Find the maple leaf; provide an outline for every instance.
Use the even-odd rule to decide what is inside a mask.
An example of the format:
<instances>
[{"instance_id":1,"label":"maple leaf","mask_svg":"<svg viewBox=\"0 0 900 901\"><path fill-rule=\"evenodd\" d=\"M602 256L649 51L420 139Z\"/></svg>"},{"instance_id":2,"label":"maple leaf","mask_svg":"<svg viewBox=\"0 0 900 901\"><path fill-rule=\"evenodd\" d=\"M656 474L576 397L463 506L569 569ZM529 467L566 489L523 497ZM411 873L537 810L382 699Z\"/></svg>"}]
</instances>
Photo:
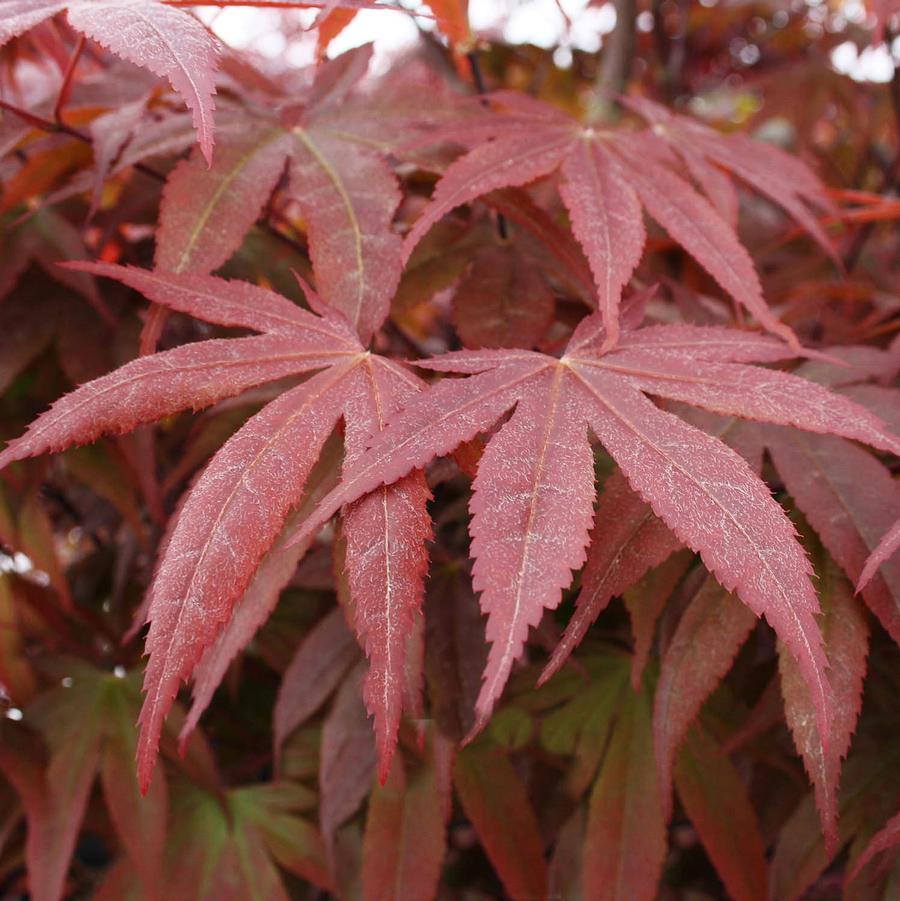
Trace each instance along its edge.
<instances>
[{"instance_id":1,"label":"maple leaf","mask_svg":"<svg viewBox=\"0 0 900 901\"><path fill-rule=\"evenodd\" d=\"M493 427L510 409L515 411L490 440L479 463L470 504L474 584L487 617L487 636L492 645L476 710L475 732L484 726L532 627L546 608L555 609L572 574L584 562L593 512L594 474L588 429L601 441L632 486L683 543L700 553L708 569L758 615L764 615L797 659L814 699L822 739L827 745L829 697L821 635L813 617L819 606L809 578L810 565L787 518L766 487L733 450L652 403L645 394L686 402L713 411L853 438L895 452L899 444L877 417L850 401L793 375L743 364L784 359L791 351L776 339L725 329L684 326L656 326L625 333L614 351L608 351L599 313L579 324L561 360L535 352L492 350L454 352L417 364L433 370L468 374L468 379L445 379L407 404L298 532L297 540L321 526L336 510L384 484L389 484Z\"/></svg>"},{"instance_id":2,"label":"maple leaf","mask_svg":"<svg viewBox=\"0 0 900 901\"><path fill-rule=\"evenodd\" d=\"M632 688L636 691L640 690L644 670L649 660L657 623L668 601L690 567L693 557L690 551L683 550L647 573L634 585L624 591L622 597L631 620L634 642L631 678Z\"/></svg>"},{"instance_id":3,"label":"maple leaf","mask_svg":"<svg viewBox=\"0 0 900 901\"><path fill-rule=\"evenodd\" d=\"M626 655L608 651L604 653L592 654L580 659L588 678L587 682L573 672L569 671L572 697L569 701L546 716L541 722L541 743L550 753L571 757L566 776L566 791L571 798L580 798L590 788L607 748L610 735L628 683L630 661ZM553 689L559 691L562 677L553 684Z\"/></svg>"},{"instance_id":4,"label":"maple leaf","mask_svg":"<svg viewBox=\"0 0 900 901\"><path fill-rule=\"evenodd\" d=\"M358 664L347 676L337 693L331 708L323 724L320 749L319 786L321 797L319 812L320 824L332 872L335 870L334 843L336 829L357 811L371 788L376 762L376 752L361 695L362 670Z\"/></svg>"},{"instance_id":5,"label":"maple leaf","mask_svg":"<svg viewBox=\"0 0 900 901\"><path fill-rule=\"evenodd\" d=\"M135 677L121 678L70 659L63 670L69 677L63 685L40 695L28 709L29 722L38 728L50 752L46 771L28 774L35 761L27 763L0 754L0 767L20 789L30 826L26 856L32 894L41 901L52 901L62 896L66 876L95 778L99 775L106 805L117 834L149 897L156 893L165 837L168 797L164 775L158 773L146 798L140 797L133 767L135 737L133 722L140 698Z\"/></svg>"},{"instance_id":6,"label":"maple leaf","mask_svg":"<svg viewBox=\"0 0 900 901\"><path fill-rule=\"evenodd\" d=\"M526 185L559 169L562 176L560 195L570 215L572 230L586 253L595 281L598 304L611 346L618 340L620 296L641 258L646 239L642 207L737 301L752 313L763 326L797 346L793 332L775 318L766 305L752 261L729 224L714 207L672 168L675 160L666 144L647 132L604 131L582 125L551 106L511 92L492 94L493 105L503 112L478 114L467 121L437 129L429 139L458 141L472 148L448 167L438 183L431 199L405 240L406 256L433 224L456 207L503 187ZM824 204L824 196L815 178L797 161L791 160L790 172L803 171L802 181L795 177L792 192L801 191L803 203L813 196ZM793 194L783 194L780 179L774 193L810 226L806 206ZM712 139L704 132L703 153L722 153L733 146L724 138ZM760 189L759 165L751 169L753 179L729 156L730 166ZM768 195L772 179L760 183ZM743 162L748 151L732 154ZM700 150L688 159L703 159Z\"/></svg>"},{"instance_id":7,"label":"maple leaf","mask_svg":"<svg viewBox=\"0 0 900 901\"><path fill-rule=\"evenodd\" d=\"M347 672L357 659L358 651L341 609L336 608L315 626L300 645L288 668L284 673L273 713L275 747L278 752L287 736L318 709L344 679Z\"/></svg>"},{"instance_id":8,"label":"maple leaf","mask_svg":"<svg viewBox=\"0 0 900 901\"><path fill-rule=\"evenodd\" d=\"M852 882L870 861L883 852L900 844L900 812L893 816L884 826L870 841L854 863L847 876L847 881Z\"/></svg>"},{"instance_id":9,"label":"maple leaf","mask_svg":"<svg viewBox=\"0 0 900 901\"><path fill-rule=\"evenodd\" d=\"M304 786L282 780L276 785L264 783L231 788L217 796L189 784L173 800L173 825L169 836L170 850L165 871L165 889L162 896L187 897L210 901L217 898L265 898L274 901L288 901L289 897L277 865L324 889L330 888L321 837L313 825L299 814L312 805L311 792Z\"/></svg>"},{"instance_id":10,"label":"maple leaf","mask_svg":"<svg viewBox=\"0 0 900 901\"><path fill-rule=\"evenodd\" d=\"M203 655L195 670L192 689L193 702L181 732L180 741L183 746L196 726L235 657L249 642L275 609L281 593L293 576L299 559L308 551L308 543L285 547L293 523L304 516L337 481L340 468L340 443L332 438L323 447L319 460L309 476L302 501L288 519L284 528L254 574L252 581L237 605L226 627ZM313 710L329 695L336 683L329 683L327 670L315 680L315 690L310 690L313 680L304 679L302 703L313 705ZM352 645L342 655L333 647L325 656L336 668L335 679L339 678L355 658L356 645L345 625L344 632ZM293 680L310 674L302 669L305 643L298 649L299 673L293 664L284 675L281 696L290 693ZM275 713L275 746L277 755L280 748L280 738L303 720L303 710L292 709L288 699L289 715L297 716L279 736L280 700ZM320 691L324 691L317 703L315 699ZM312 648L321 648L315 642Z\"/></svg>"},{"instance_id":11,"label":"maple leaf","mask_svg":"<svg viewBox=\"0 0 900 901\"><path fill-rule=\"evenodd\" d=\"M378 113L402 134L404 115L389 99L363 106L359 97L349 96L367 70L372 50L368 45L321 66L304 98L279 116L244 113L222 126L216 160L208 171L196 156L178 163L167 181L161 206L155 266L177 272L207 273L221 266L238 248L284 174L288 177L282 194L299 206L305 223L317 289L331 307L342 311L366 344L385 318L401 271L401 239L392 229L392 220L401 198L398 183L375 138L388 127L375 128L370 119Z\"/></svg>"},{"instance_id":12,"label":"maple leaf","mask_svg":"<svg viewBox=\"0 0 900 901\"><path fill-rule=\"evenodd\" d=\"M826 212L835 211L821 183L801 161L769 144L750 139L743 135L724 135L689 117L672 113L663 106L641 97L625 97L622 102L652 124L651 134L660 141L673 148L683 160L692 176L731 225L736 225L737 205L731 184L718 167L729 171L776 205L780 206L808 231L838 265L842 264L824 230L811 210L817 208Z\"/></svg>"},{"instance_id":13,"label":"maple leaf","mask_svg":"<svg viewBox=\"0 0 900 901\"><path fill-rule=\"evenodd\" d=\"M474 251L471 268L460 282L454 294L454 319L457 331L467 347L531 347L539 343L552 322L554 309L553 295L538 267L509 244L502 246L489 244Z\"/></svg>"},{"instance_id":14,"label":"maple leaf","mask_svg":"<svg viewBox=\"0 0 900 901\"><path fill-rule=\"evenodd\" d=\"M900 746L893 737L887 737L874 747L851 754L845 767L839 801L839 849L858 838L866 841L870 838L874 811L880 811L883 818L896 809L897 797L894 776L900 757ZM801 802L781 830L770 866L770 898L801 898L825 871L834 858L824 843L814 798L811 792Z\"/></svg>"},{"instance_id":15,"label":"maple leaf","mask_svg":"<svg viewBox=\"0 0 900 901\"><path fill-rule=\"evenodd\" d=\"M576 646L581 642L592 624L610 601L636 582L650 569L666 560L681 544L676 536L654 513L650 505L631 489L621 472L614 472L605 483L599 497L589 549L574 612L539 679L539 685L543 684L560 669Z\"/></svg>"},{"instance_id":16,"label":"maple leaf","mask_svg":"<svg viewBox=\"0 0 900 901\"><path fill-rule=\"evenodd\" d=\"M900 508L900 489L887 466L861 448L847 441L829 436L802 434L788 430L766 427L761 436L786 489L814 528L831 555L851 580L858 580L863 599L896 642L900 643L900 613L896 604L900 596L900 563L886 561L883 573L872 572L872 578L864 580L867 557L876 553L880 537L888 531L892 519Z\"/></svg>"},{"instance_id":17,"label":"maple leaf","mask_svg":"<svg viewBox=\"0 0 900 901\"><path fill-rule=\"evenodd\" d=\"M72 27L124 59L148 69L158 76L166 77L191 110L201 149L208 165L212 162L213 139L214 81L218 49L216 40L199 21L185 11L155 0L12 0L0 0L0 45L25 32L46 19L64 10Z\"/></svg>"},{"instance_id":18,"label":"maple leaf","mask_svg":"<svg viewBox=\"0 0 900 901\"><path fill-rule=\"evenodd\" d=\"M215 643L302 493L326 439L343 416L346 423L347 462L360 455L369 437L422 383L395 362L367 353L345 319L313 299L324 318L306 312L278 294L244 283L101 264L79 264L81 270L118 279L161 305L219 324L263 331L260 336L199 342L140 358L73 391L36 420L25 435L0 453L0 466L50 450L91 441L105 433L126 431L187 408L197 409L267 381L316 372L307 381L277 397L233 435L213 457L173 519L149 595L148 661L139 756L141 784L148 786L162 724L182 680L189 677L204 653ZM421 605L430 523L424 509L429 494L421 474L410 473L405 479L362 500L345 512L355 534L347 549L346 564L357 612L357 630L372 658L365 694L376 719L383 777L387 775L401 711L409 623Z\"/></svg>"}]
</instances>

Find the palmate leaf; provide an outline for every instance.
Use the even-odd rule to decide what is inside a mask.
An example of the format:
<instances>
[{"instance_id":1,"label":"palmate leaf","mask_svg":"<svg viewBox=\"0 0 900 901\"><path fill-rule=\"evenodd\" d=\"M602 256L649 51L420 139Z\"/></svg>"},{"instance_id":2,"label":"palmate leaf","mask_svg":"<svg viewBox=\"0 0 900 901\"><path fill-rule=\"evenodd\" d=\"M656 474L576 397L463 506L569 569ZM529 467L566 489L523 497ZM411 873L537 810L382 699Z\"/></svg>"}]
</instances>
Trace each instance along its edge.
<instances>
[{"instance_id":1,"label":"palmate leaf","mask_svg":"<svg viewBox=\"0 0 900 901\"><path fill-rule=\"evenodd\" d=\"M150 627L139 761L142 786L149 785L162 724L180 685L203 660L195 710L185 729L187 734L234 655L266 616L300 551L279 547L275 561L264 564L252 593L232 620L236 607L301 497L325 442L341 418L345 419L347 460L359 456L372 432L421 386L419 380L396 363L367 353L344 318L322 307L327 319L308 313L278 295L250 285L207 277L145 271L104 264L83 264L82 269L115 278L144 292L153 302L221 324L265 331L263 336L201 342L141 358L74 391L37 419L28 433L0 454L0 465L144 424L183 409L197 409L267 381L319 371L302 384L283 393L239 429L214 456L172 519L148 598ZM373 662L365 685L368 707L376 718L382 777L387 775L407 685L407 644L409 629L421 605L430 524L424 510L429 495L420 473L410 473L406 479L363 500L345 512L350 528L346 564L357 617L357 631Z\"/></svg>"},{"instance_id":2,"label":"palmate leaf","mask_svg":"<svg viewBox=\"0 0 900 901\"><path fill-rule=\"evenodd\" d=\"M396 178L381 153L373 149L366 118L360 113L365 137L355 135L354 118L343 101L366 72L372 47L365 47L344 55L320 68L303 104L279 119L244 115L221 131L219 148L213 166L207 170L197 155L176 165L167 182L161 204L155 266L176 272L207 273L219 267L237 250L283 175L288 175L284 196L298 204L304 218L318 291L329 305L343 313L366 344L387 315L389 302L400 278L401 241L390 225L401 198Z\"/></svg>"},{"instance_id":3,"label":"palmate leaf","mask_svg":"<svg viewBox=\"0 0 900 901\"><path fill-rule=\"evenodd\" d=\"M308 545L286 546L293 521L306 514L337 481L340 468L340 450L335 436L325 443L318 461L309 476L302 500L257 569L249 586L235 608L227 625L203 655L194 672L192 690L193 702L180 734L182 748L205 711L234 659L248 644L276 607L281 593L293 576L299 560L308 549ZM303 684L303 702L313 704L312 712L330 693L336 683L329 683L328 670L317 674L315 688ZM356 658L356 644L351 633L343 626L348 645L343 654L329 652L326 659L337 668L335 675L336 681ZM308 671L297 673L292 665L284 675L282 690L290 687L293 679L308 675ZM277 755L280 748L279 715L276 705L275 726L275 750ZM294 712L298 717L287 731L300 723L303 709ZM316 692L324 690L324 694L316 701ZM302 658L302 644L297 656Z\"/></svg>"},{"instance_id":4,"label":"palmate leaf","mask_svg":"<svg viewBox=\"0 0 900 901\"><path fill-rule=\"evenodd\" d=\"M723 135L689 117L674 114L662 106L642 97L626 97L623 102L652 124L652 137L670 146L681 156L695 181L700 185L712 202L733 225L737 211L734 198L723 184L720 168L730 172L776 205L780 206L802 226L840 266L839 258L813 210L832 211L833 207L817 177L796 158L771 145L752 140L742 135Z\"/></svg>"},{"instance_id":5,"label":"palmate leaf","mask_svg":"<svg viewBox=\"0 0 900 901\"><path fill-rule=\"evenodd\" d=\"M874 571L870 580L863 581L864 568L870 555L876 553L879 539L888 532L890 525L900 508L900 488L887 466L856 445L832 436L802 434L791 430L766 427L763 432L763 438L786 488L815 530L831 555L851 581L858 580L863 599L895 641L900 642L900 561L885 561L883 571Z\"/></svg>"},{"instance_id":6,"label":"palmate leaf","mask_svg":"<svg viewBox=\"0 0 900 901\"><path fill-rule=\"evenodd\" d=\"M501 188L524 185L560 169L560 194L570 215L572 228L590 263L609 344L614 346L620 334L619 311L622 292L640 260L646 239L642 216L642 207L738 302L751 312L763 326L797 346L793 332L774 317L765 302L751 258L720 211L674 171L677 160L666 143L651 133L606 132L586 127L552 107L509 91L492 95L496 112L479 114L436 130L430 138L464 143L469 151L448 167L405 242L406 257L431 226L456 207ZM793 182L789 191L782 190L782 179L766 178L762 167L747 162L751 151L698 126L696 138L692 132L681 138L678 147L699 146L687 159L694 172L702 165L708 183L722 176L704 157L733 170L757 189L781 203L819 237L822 230L806 208L811 201L827 205L821 185L803 165L789 158ZM776 155L781 162L783 155L761 144L760 154Z\"/></svg>"},{"instance_id":7,"label":"palmate leaf","mask_svg":"<svg viewBox=\"0 0 900 901\"><path fill-rule=\"evenodd\" d=\"M700 553L708 569L757 614L765 616L797 659L813 698L822 741L828 744L829 702L822 638L814 618L819 606L809 578L810 566L789 522L765 485L730 448L653 404L644 394L682 400L707 409L854 438L893 451L898 440L867 410L810 382L782 372L743 365L744 361L781 359L787 351L778 340L724 329L680 326L647 328L626 333L614 351L603 353L605 339L596 313L576 330L562 359L521 351L460 351L420 363L430 369L468 374L469 378L444 380L405 406L298 532L298 539L315 530L341 507L491 429L509 409L515 411L490 440L478 466L471 503L475 589L480 590L491 650L477 705L475 731L484 726L532 627L546 608L556 608L573 570L583 564L592 514L594 479L588 427L610 453L632 486L683 543ZM703 362L703 368L686 365L690 357Z\"/></svg>"},{"instance_id":8,"label":"palmate leaf","mask_svg":"<svg viewBox=\"0 0 900 901\"><path fill-rule=\"evenodd\" d=\"M558 671L587 633L591 625L612 599L637 582L648 570L664 562L681 544L676 536L654 513L650 505L631 489L621 472L615 472L607 480L599 496L587 559L574 612L539 679L539 684L543 684Z\"/></svg>"},{"instance_id":9,"label":"palmate leaf","mask_svg":"<svg viewBox=\"0 0 900 901\"><path fill-rule=\"evenodd\" d=\"M310 804L309 790L299 785L282 781L277 786L265 783L232 788L218 796L189 786L173 799L173 822L168 843L163 897L180 897L209 901L227 898L270 899L274 901L287 901L289 896L277 864L323 889L330 888L321 838L314 826L298 814Z\"/></svg>"},{"instance_id":10,"label":"palmate leaf","mask_svg":"<svg viewBox=\"0 0 900 901\"><path fill-rule=\"evenodd\" d=\"M0 0L0 45L24 32L57 13L66 10L69 23L73 28L106 47L117 55L168 79L192 112L202 152L208 165L212 162L213 139L214 81L218 50L216 40L199 21L185 11L154 0Z\"/></svg>"},{"instance_id":11,"label":"palmate leaf","mask_svg":"<svg viewBox=\"0 0 900 901\"><path fill-rule=\"evenodd\" d=\"M100 775L106 806L119 839L148 897L154 897L158 889L169 798L163 774L157 774L147 796L141 799L133 767L135 739L133 725L139 697L135 678L121 678L70 659L64 669L72 682L42 694L28 709L28 720L39 729L49 752L46 770L35 767L41 756L29 748L30 761L20 758L23 742L20 737L0 757L0 768L21 794L29 825L26 856L31 894L38 901L55 901L61 896L94 781Z\"/></svg>"}]
</instances>

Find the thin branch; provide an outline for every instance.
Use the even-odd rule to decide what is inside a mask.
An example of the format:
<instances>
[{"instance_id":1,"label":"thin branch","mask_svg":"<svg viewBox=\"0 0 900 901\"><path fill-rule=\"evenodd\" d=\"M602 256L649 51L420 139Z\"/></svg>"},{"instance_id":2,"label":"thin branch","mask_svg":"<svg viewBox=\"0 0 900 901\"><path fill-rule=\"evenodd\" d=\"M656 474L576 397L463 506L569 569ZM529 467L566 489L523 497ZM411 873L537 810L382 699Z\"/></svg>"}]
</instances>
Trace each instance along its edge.
<instances>
[{"instance_id":1,"label":"thin branch","mask_svg":"<svg viewBox=\"0 0 900 901\"><path fill-rule=\"evenodd\" d=\"M600 70L597 77L586 114L586 120L590 123L606 118L611 114L613 107L612 98L624 92L630 77L635 50L637 6L636 0L614 0L616 15L616 25L604 45Z\"/></svg>"},{"instance_id":2,"label":"thin branch","mask_svg":"<svg viewBox=\"0 0 900 901\"><path fill-rule=\"evenodd\" d=\"M473 49L466 54L466 58L468 63L474 84L479 95L487 94L487 90L483 75L477 50ZM508 236L508 229L506 219L502 214L498 214L496 221L497 229L500 236L505 241ZM484 98L481 103L487 107L488 101Z\"/></svg>"}]
</instances>

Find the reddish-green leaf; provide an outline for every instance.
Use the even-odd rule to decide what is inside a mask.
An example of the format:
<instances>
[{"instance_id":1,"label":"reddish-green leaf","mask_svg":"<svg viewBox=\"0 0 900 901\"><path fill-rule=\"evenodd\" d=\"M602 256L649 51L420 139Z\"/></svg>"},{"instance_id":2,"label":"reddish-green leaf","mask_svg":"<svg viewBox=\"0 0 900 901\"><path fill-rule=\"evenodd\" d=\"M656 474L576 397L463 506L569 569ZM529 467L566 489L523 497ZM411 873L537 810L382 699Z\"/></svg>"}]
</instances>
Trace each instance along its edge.
<instances>
[{"instance_id":1,"label":"reddish-green leaf","mask_svg":"<svg viewBox=\"0 0 900 901\"><path fill-rule=\"evenodd\" d=\"M675 769L675 781L679 796L687 814L698 833L731 898L735 901L764 901L767 897L767 868L764 842L758 820L741 777L729 759L709 733L696 726L690 733L679 755Z\"/></svg>"},{"instance_id":2,"label":"reddish-green leaf","mask_svg":"<svg viewBox=\"0 0 900 901\"><path fill-rule=\"evenodd\" d=\"M547 873L542 843L535 814L521 780L507 757L500 749L481 745L471 745L458 753L453 770L453 783L464 812L474 827L495 870L509 896L515 898L543 898L546 894Z\"/></svg>"},{"instance_id":3,"label":"reddish-green leaf","mask_svg":"<svg viewBox=\"0 0 900 901\"><path fill-rule=\"evenodd\" d=\"M155 264L158 269L205 274L216 269L230 258L258 217L283 171L289 148L289 138L280 128L266 127L260 126L250 129L233 127L220 136L216 156L210 168L197 153L177 165L167 180L160 208Z\"/></svg>"},{"instance_id":4,"label":"reddish-green leaf","mask_svg":"<svg viewBox=\"0 0 900 901\"><path fill-rule=\"evenodd\" d=\"M288 735L318 709L336 688L358 656L357 645L340 608L336 608L319 622L300 645L289 667L284 673L274 711L274 741L276 750L280 749Z\"/></svg>"},{"instance_id":5,"label":"reddish-green leaf","mask_svg":"<svg viewBox=\"0 0 900 901\"><path fill-rule=\"evenodd\" d=\"M624 592L623 600L631 618L634 643L631 680L634 690L639 690L644 669L649 658L657 622L672 593L690 565L693 555L687 550L670 558L662 564L649 572L636 584Z\"/></svg>"},{"instance_id":6,"label":"reddish-green leaf","mask_svg":"<svg viewBox=\"0 0 900 901\"><path fill-rule=\"evenodd\" d=\"M363 843L363 897L369 901L429 901L436 895L446 848L446 822L451 808L450 749L438 733L432 733L426 759L411 764L399 755L395 758L386 783L375 788L370 800Z\"/></svg>"},{"instance_id":7,"label":"reddish-green leaf","mask_svg":"<svg viewBox=\"0 0 900 901\"><path fill-rule=\"evenodd\" d=\"M874 816L889 817L896 808L898 797L895 775L900 757L900 749L895 742L885 741L857 756L851 755L844 769L840 791L838 827L839 833L838 849L869 824ZM826 848L812 791L798 806L780 831L771 865L770 886L771 896L781 901L794 901L801 898L835 858Z\"/></svg>"},{"instance_id":8,"label":"reddish-green leaf","mask_svg":"<svg viewBox=\"0 0 900 901\"><path fill-rule=\"evenodd\" d=\"M665 823L654 766L649 701L646 694L636 694L626 689L626 696L620 709L620 715L589 802L582 875L585 898L627 901L650 901L657 896L658 883L666 849Z\"/></svg>"},{"instance_id":9,"label":"reddish-green leaf","mask_svg":"<svg viewBox=\"0 0 900 901\"><path fill-rule=\"evenodd\" d=\"M362 697L362 668L357 666L346 678L323 725L320 752L319 785L321 795L320 806L320 824L330 861L333 861L333 847L336 829L356 812L372 786L376 760L376 752Z\"/></svg>"},{"instance_id":10,"label":"reddish-green leaf","mask_svg":"<svg viewBox=\"0 0 900 901\"><path fill-rule=\"evenodd\" d=\"M874 836L854 863L848 875L848 881L854 880L868 863L881 853L900 844L900 813L898 813Z\"/></svg>"}]
</instances>

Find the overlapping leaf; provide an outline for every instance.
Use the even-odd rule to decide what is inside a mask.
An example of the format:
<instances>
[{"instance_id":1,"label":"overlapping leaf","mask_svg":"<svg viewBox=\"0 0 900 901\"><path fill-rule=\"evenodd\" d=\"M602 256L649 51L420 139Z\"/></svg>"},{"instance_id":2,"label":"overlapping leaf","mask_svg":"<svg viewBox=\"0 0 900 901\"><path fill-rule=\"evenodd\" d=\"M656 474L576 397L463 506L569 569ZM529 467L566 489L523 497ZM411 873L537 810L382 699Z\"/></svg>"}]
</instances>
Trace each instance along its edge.
<instances>
[{"instance_id":1,"label":"overlapping leaf","mask_svg":"<svg viewBox=\"0 0 900 901\"><path fill-rule=\"evenodd\" d=\"M709 576L691 600L683 614L673 637L663 657L654 703L653 726L656 763L663 806L668 816L671 812L672 771L677 751L702 706L727 672L755 623L750 611Z\"/></svg>"},{"instance_id":2,"label":"overlapping leaf","mask_svg":"<svg viewBox=\"0 0 900 901\"><path fill-rule=\"evenodd\" d=\"M209 164L212 160L213 139L214 81L218 49L216 41L199 21L185 11L155 0L0 0L0 45L65 9L71 27L106 47L116 54L169 80L191 111L203 155Z\"/></svg>"},{"instance_id":3,"label":"overlapping leaf","mask_svg":"<svg viewBox=\"0 0 900 901\"><path fill-rule=\"evenodd\" d=\"M900 548L900 518L894 524L884 535L875 549L867 560L859 579L858 590L863 591L871 581L880 567L884 565Z\"/></svg>"},{"instance_id":4,"label":"overlapping leaf","mask_svg":"<svg viewBox=\"0 0 900 901\"><path fill-rule=\"evenodd\" d=\"M541 685L561 668L576 646L581 642L590 626L613 598L638 581L650 568L663 562L680 544L678 538L653 512L652 507L633 490L619 471L609 477L599 497L586 565L583 574L575 611L540 678Z\"/></svg>"},{"instance_id":5,"label":"overlapping leaf","mask_svg":"<svg viewBox=\"0 0 900 901\"><path fill-rule=\"evenodd\" d=\"M683 160L693 178L727 221L734 225L737 217L737 207L733 189L721 170L727 170L772 202L780 206L811 234L829 255L838 260L834 249L818 220L815 211L832 211L833 207L817 177L796 158L769 144L751 140L743 135L723 135L689 117L672 113L664 107L645 98L629 97L623 101L653 125L651 134L660 141L673 148Z\"/></svg>"},{"instance_id":6,"label":"overlapping leaf","mask_svg":"<svg viewBox=\"0 0 900 901\"><path fill-rule=\"evenodd\" d=\"M605 337L596 314L579 325L562 360L531 352L490 350L452 353L421 363L434 370L468 374L469 378L444 380L406 405L301 529L298 537L317 528L341 507L491 429L510 409L514 412L490 440L479 464L470 505L474 583L488 618L487 636L492 646L477 706L476 731L484 725L525 643L529 627L536 625L543 610L557 607L574 570L584 562L592 516L594 478L588 431L594 432L633 487L682 542L697 551L722 584L769 621L797 659L815 703L818 727L826 745L830 715L822 638L814 618L819 606L809 578L810 566L787 518L766 487L730 448L654 405L645 394L684 401L710 410L854 438L893 451L898 440L867 410L810 382L785 373L742 364L780 359L790 352L777 340L724 329L678 326L647 328L625 333L614 352L603 352Z\"/></svg>"},{"instance_id":7,"label":"overlapping leaf","mask_svg":"<svg viewBox=\"0 0 900 901\"><path fill-rule=\"evenodd\" d=\"M103 433L125 431L186 408L197 409L266 381L320 371L302 384L285 392L245 424L216 454L175 516L149 595L148 661L139 758L142 784L148 786L162 724L182 680L189 678L203 655L216 641L302 494L323 445L341 417L346 419L347 460L359 456L369 435L420 386L417 379L397 364L366 353L344 318L327 311L322 319L263 289L204 276L184 276L98 264L82 267L120 280L162 305L223 325L244 327L266 332L258 337L210 340L143 357L74 391L37 419L28 433L0 454L0 465L50 450L93 440ZM383 775L387 770L401 713L407 633L421 602L426 557L424 543L431 530L424 509L428 494L421 476L415 473L353 506L346 514L354 526L346 562L358 617L356 627L373 661L366 689L370 710L376 714ZM252 628L238 632L248 641ZM272 596L263 591L257 606Z\"/></svg>"},{"instance_id":8,"label":"overlapping leaf","mask_svg":"<svg viewBox=\"0 0 900 901\"><path fill-rule=\"evenodd\" d=\"M164 842L168 801L166 785L161 773L155 779L147 797L140 798L133 768L135 739L132 720L139 700L135 680L118 678L76 661L69 661L66 670L70 675L66 685L44 693L29 709L29 720L38 727L50 752L46 771L31 772L40 757L27 761L17 760L14 752L0 758L0 766L22 795L29 823L29 836L26 854L32 896L38 901L55 901L62 896L65 880L88 803L90 790L98 774L102 780L106 805L121 842L149 898L156 895Z\"/></svg>"},{"instance_id":9,"label":"overlapping leaf","mask_svg":"<svg viewBox=\"0 0 900 901\"><path fill-rule=\"evenodd\" d=\"M370 800L363 844L363 898L367 901L429 901L436 896L446 849L446 824L452 810L451 787L452 754L449 744L439 733L432 731L424 760L411 763L401 756L396 760L385 785L376 787Z\"/></svg>"},{"instance_id":10,"label":"overlapping leaf","mask_svg":"<svg viewBox=\"0 0 900 901\"><path fill-rule=\"evenodd\" d=\"M505 92L494 95L495 111L438 130L433 137L459 141L471 149L447 169L406 240L407 255L429 228L452 209L499 188L524 185L560 169L562 177L560 193L570 215L573 230L587 256L595 279L598 305L612 346L618 341L621 294L642 256L646 237L641 213L643 207L729 294L769 329L796 345L794 333L775 318L766 305L753 263L726 218L675 171L676 160L666 144L650 133L609 132L586 127L549 106L523 96ZM705 141L685 157L695 173L702 164L709 180L722 177L704 155L730 168L763 193L773 196L819 236L822 231L806 208L809 201L826 202L816 178L795 160L789 159L790 178L765 177L766 167L746 162L752 151L697 126L697 138L692 132L680 140L679 148ZM783 157L762 145L758 154ZM789 194L780 189L784 180L792 181Z\"/></svg>"},{"instance_id":11,"label":"overlapping leaf","mask_svg":"<svg viewBox=\"0 0 900 901\"><path fill-rule=\"evenodd\" d=\"M832 738L827 747L823 746L811 725L811 710L809 696L793 659L782 654L779 661L786 718L814 788L826 842L826 853L833 854L838 846L838 788L841 764L849 749L862 703L862 692L868 649L868 626L861 603L853 597L849 585L837 571L834 563L826 560L820 571L821 622L830 668L830 682L833 694L835 714L832 725Z\"/></svg>"},{"instance_id":12,"label":"overlapping leaf","mask_svg":"<svg viewBox=\"0 0 900 901\"><path fill-rule=\"evenodd\" d=\"M161 207L156 256L156 267L178 272L207 273L221 266L237 249L283 175L287 175L285 198L298 204L305 223L317 290L332 307L343 312L366 344L383 321L401 273L401 239L392 229L392 220L401 197L396 179L373 137L372 110L358 109L347 98L365 73L371 53L371 46L343 55L320 69L301 106L297 105L279 118L242 114L232 128L223 129L215 162L207 172L197 155L178 164L167 182ZM385 117L380 130L402 129L409 112L380 108L377 100L374 107Z\"/></svg>"}]
</instances>

